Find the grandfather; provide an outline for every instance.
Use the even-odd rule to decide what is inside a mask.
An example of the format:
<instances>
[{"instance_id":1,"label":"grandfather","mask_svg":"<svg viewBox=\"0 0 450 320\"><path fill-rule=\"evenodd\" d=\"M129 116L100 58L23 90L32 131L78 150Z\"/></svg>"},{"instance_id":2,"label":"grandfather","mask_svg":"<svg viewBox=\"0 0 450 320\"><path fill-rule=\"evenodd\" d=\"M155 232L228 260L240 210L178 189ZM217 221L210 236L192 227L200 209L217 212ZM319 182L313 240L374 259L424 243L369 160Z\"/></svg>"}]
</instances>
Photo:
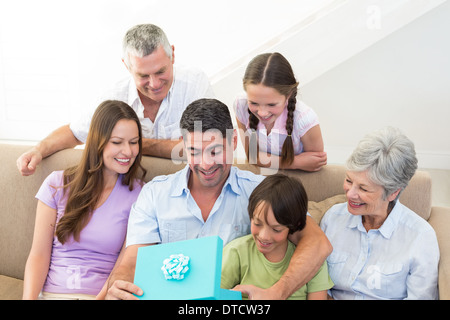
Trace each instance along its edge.
<instances>
[{"instance_id":1,"label":"grandfather","mask_svg":"<svg viewBox=\"0 0 450 320\"><path fill-rule=\"evenodd\" d=\"M197 99L207 97L213 97L213 92L207 77L202 71L194 68L178 66L174 67L174 46L170 44L163 30L153 24L142 24L131 28L126 34L123 41L123 61L130 74L125 80L120 81L101 97L99 101L110 100L120 100L130 105L138 115L143 129L143 154L147 155L170 158L174 146L180 142L179 122L182 113L188 104ZM85 142L94 108L91 112L69 125L65 125L57 129L34 147L19 157L17 161L17 166L22 175L26 176L34 173L37 166L44 158L60 150L72 148Z\"/></svg>"}]
</instances>

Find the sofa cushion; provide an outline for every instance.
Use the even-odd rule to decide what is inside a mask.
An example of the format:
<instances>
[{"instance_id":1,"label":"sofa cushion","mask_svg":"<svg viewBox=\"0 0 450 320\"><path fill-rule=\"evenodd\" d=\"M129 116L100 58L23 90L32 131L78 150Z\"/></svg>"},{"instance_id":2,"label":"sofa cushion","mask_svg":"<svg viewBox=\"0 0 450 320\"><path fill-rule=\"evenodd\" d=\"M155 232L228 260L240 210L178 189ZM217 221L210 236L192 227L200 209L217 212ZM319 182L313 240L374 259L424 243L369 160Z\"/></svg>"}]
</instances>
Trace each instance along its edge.
<instances>
[{"instance_id":1,"label":"sofa cushion","mask_svg":"<svg viewBox=\"0 0 450 320\"><path fill-rule=\"evenodd\" d=\"M326 199L322 201L318 202L312 201L308 201L308 211L317 223L319 224L324 214L334 205L339 203L343 203L347 201L345 194L341 194Z\"/></svg>"},{"instance_id":2,"label":"sofa cushion","mask_svg":"<svg viewBox=\"0 0 450 320\"><path fill-rule=\"evenodd\" d=\"M432 207L432 213L428 221L435 230L439 246L440 253L439 270L439 294L441 300L450 300L450 281L447 280L450 279L450 257L447 252L450 252L450 243L449 220L449 215L450 211L448 207Z\"/></svg>"},{"instance_id":3,"label":"sofa cushion","mask_svg":"<svg viewBox=\"0 0 450 320\"><path fill-rule=\"evenodd\" d=\"M432 186L431 177L429 173L425 171L417 170L414 176L410 181L408 185L402 193L399 198L400 202L412 210L427 221L430 217L431 212L432 194L431 190Z\"/></svg>"},{"instance_id":4,"label":"sofa cushion","mask_svg":"<svg viewBox=\"0 0 450 320\"><path fill-rule=\"evenodd\" d=\"M0 300L18 300L22 299L23 287L23 280L21 280L1 275L0 276Z\"/></svg>"}]
</instances>

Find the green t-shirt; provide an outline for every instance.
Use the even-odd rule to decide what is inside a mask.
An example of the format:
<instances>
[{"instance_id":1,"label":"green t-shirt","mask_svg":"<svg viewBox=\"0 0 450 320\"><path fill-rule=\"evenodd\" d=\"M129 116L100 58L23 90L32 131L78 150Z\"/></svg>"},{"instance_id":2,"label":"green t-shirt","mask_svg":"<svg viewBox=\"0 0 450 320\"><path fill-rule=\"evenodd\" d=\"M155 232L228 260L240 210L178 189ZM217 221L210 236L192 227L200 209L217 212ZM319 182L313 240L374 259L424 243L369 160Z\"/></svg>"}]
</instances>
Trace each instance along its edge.
<instances>
[{"instance_id":1,"label":"green t-shirt","mask_svg":"<svg viewBox=\"0 0 450 320\"><path fill-rule=\"evenodd\" d=\"M264 289L269 288L280 279L288 267L291 258L295 250L295 245L289 242L285 256L282 261L274 263L267 260L261 252L257 248L254 240L251 234L233 240L224 247L221 280L221 287L225 289L230 289L239 284L251 284ZM305 285L287 299L306 300L308 293L331 289L334 285L329 275L326 260L315 276Z\"/></svg>"}]
</instances>

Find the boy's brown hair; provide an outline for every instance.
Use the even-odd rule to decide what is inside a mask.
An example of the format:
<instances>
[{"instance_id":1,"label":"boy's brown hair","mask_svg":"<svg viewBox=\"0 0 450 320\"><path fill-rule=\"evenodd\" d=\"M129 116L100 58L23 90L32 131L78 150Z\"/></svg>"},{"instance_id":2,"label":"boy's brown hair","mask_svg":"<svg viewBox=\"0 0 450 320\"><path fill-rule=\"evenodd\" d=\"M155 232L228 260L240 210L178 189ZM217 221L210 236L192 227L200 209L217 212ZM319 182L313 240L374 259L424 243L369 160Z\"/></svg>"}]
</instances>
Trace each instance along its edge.
<instances>
[{"instance_id":1,"label":"boy's brown hair","mask_svg":"<svg viewBox=\"0 0 450 320\"><path fill-rule=\"evenodd\" d=\"M306 224L306 216L308 208L308 200L306 192L302 184L299 180L287 176L282 174L275 174L267 177L255 188L249 198L248 210L250 219L253 219L253 215L256 208L260 203L264 202L264 217L267 223L267 214L269 206L271 207L277 222L289 228L289 234L302 230Z\"/></svg>"}]
</instances>

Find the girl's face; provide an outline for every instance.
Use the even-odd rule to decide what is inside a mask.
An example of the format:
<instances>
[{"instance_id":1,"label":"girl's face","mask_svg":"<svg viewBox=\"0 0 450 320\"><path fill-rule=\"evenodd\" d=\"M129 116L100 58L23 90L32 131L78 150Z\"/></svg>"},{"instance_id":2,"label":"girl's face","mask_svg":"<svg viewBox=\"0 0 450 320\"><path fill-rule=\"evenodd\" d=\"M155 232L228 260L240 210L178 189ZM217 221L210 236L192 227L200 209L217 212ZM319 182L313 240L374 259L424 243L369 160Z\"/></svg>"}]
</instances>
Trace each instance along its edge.
<instances>
[{"instance_id":1,"label":"girl's face","mask_svg":"<svg viewBox=\"0 0 450 320\"><path fill-rule=\"evenodd\" d=\"M289 228L278 223L274 216L271 206L264 202L260 202L255 209L251 223L251 232L258 249L264 255L266 259L272 262L280 262L284 257L287 251ZM264 212L266 204L268 207L267 220L264 217Z\"/></svg>"},{"instance_id":2,"label":"girl's face","mask_svg":"<svg viewBox=\"0 0 450 320\"><path fill-rule=\"evenodd\" d=\"M275 121L282 113L286 107L289 98L279 93L276 89L259 84L255 85L254 84L250 84L246 86L246 90L248 102L249 111L253 113L265 126L267 128L272 128Z\"/></svg>"},{"instance_id":3,"label":"girl's face","mask_svg":"<svg viewBox=\"0 0 450 320\"><path fill-rule=\"evenodd\" d=\"M138 127L135 121L126 119L123 119L118 121L112 131L111 136L103 151L104 170L105 174L123 174L127 173L134 162L139 152L139 132Z\"/></svg>"}]
</instances>

